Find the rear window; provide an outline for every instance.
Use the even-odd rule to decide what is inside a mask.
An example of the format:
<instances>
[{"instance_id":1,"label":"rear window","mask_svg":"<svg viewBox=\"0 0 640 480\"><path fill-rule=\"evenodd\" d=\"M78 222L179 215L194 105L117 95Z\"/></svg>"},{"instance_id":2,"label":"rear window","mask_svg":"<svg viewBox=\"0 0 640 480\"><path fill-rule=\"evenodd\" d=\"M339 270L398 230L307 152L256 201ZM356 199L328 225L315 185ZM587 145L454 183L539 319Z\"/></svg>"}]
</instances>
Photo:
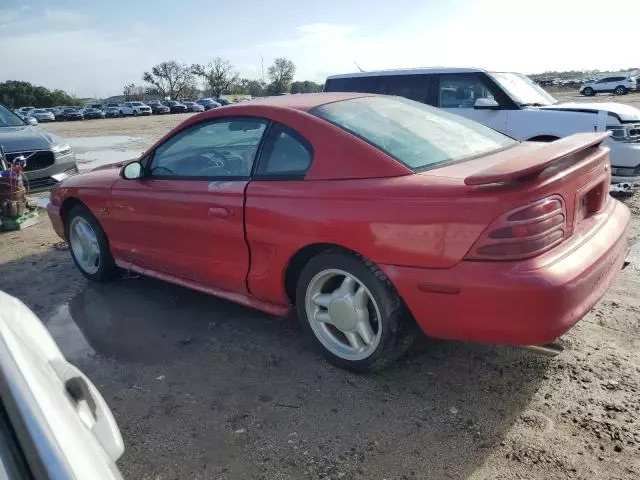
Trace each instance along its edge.
<instances>
[{"instance_id":1,"label":"rear window","mask_svg":"<svg viewBox=\"0 0 640 480\"><path fill-rule=\"evenodd\" d=\"M406 166L414 170L419 170L483 155L515 145L517 141L480 124L407 99L396 97L372 96L331 103L313 109L312 113L352 133L393 157Z\"/></svg>"}]
</instances>

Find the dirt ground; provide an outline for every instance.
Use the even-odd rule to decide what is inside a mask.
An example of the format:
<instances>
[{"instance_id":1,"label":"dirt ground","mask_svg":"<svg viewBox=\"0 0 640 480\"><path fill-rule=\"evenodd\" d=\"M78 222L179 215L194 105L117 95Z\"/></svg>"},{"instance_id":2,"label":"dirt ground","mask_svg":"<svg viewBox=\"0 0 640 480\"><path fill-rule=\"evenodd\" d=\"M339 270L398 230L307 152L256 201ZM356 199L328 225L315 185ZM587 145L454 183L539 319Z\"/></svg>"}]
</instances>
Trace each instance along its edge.
<instances>
[{"instance_id":1,"label":"dirt ground","mask_svg":"<svg viewBox=\"0 0 640 480\"><path fill-rule=\"evenodd\" d=\"M126 479L469 479L473 480L640 479L640 279L640 263L627 266L605 297L576 327L561 339L566 351L551 360L516 348L421 339L405 358L381 373L357 376L329 366L304 338L295 319L278 319L216 298L146 278L128 278L104 285L90 285L74 266L65 243L55 235L45 215L39 224L23 231L0 234L0 288L22 299L47 325L68 358L93 378L113 410L127 446L119 465ZM113 148L127 154L134 148L143 149L187 115L50 124L43 127L69 139L111 135L127 138ZM640 241L640 195L625 201L634 214L628 240Z\"/></svg>"}]
</instances>

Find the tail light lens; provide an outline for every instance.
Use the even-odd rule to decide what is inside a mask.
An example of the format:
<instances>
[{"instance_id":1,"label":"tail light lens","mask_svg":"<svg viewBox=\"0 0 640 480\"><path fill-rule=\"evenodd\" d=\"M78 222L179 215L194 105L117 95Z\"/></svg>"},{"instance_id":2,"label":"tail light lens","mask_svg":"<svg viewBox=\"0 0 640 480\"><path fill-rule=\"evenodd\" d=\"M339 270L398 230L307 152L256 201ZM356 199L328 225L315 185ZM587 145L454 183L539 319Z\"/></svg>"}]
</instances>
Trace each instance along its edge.
<instances>
[{"instance_id":1,"label":"tail light lens","mask_svg":"<svg viewBox=\"0 0 640 480\"><path fill-rule=\"evenodd\" d=\"M565 238L566 230L566 213L564 203L561 197L553 196L521 207L507 213L494 222L483 234L473 247L467 256L467 259L478 260L518 260L536 256L560 243Z\"/></svg>"}]
</instances>

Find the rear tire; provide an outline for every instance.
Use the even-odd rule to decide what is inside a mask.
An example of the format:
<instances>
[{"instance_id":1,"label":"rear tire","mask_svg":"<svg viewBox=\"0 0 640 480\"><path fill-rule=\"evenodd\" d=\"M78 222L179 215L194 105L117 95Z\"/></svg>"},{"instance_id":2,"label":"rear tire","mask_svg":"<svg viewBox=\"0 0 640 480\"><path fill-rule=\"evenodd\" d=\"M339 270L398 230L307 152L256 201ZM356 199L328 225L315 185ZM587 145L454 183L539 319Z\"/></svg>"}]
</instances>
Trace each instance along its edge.
<instances>
[{"instance_id":1,"label":"rear tire","mask_svg":"<svg viewBox=\"0 0 640 480\"><path fill-rule=\"evenodd\" d=\"M614 93L616 95L623 95L627 94L628 91L626 87L620 85L615 88Z\"/></svg>"},{"instance_id":2,"label":"rear tire","mask_svg":"<svg viewBox=\"0 0 640 480\"><path fill-rule=\"evenodd\" d=\"M296 308L303 327L329 362L341 368L358 372L379 370L400 357L410 348L418 332L418 328L388 278L371 262L360 257L339 251L327 251L312 258L304 267L297 282L296 293Z\"/></svg>"},{"instance_id":3,"label":"rear tire","mask_svg":"<svg viewBox=\"0 0 640 480\"><path fill-rule=\"evenodd\" d=\"M110 251L107 237L98 221L88 208L81 204L73 207L68 214L66 227L66 234L72 259L82 274L90 281L105 282L116 277L119 270L116 266Z\"/></svg>"}]
</instances>

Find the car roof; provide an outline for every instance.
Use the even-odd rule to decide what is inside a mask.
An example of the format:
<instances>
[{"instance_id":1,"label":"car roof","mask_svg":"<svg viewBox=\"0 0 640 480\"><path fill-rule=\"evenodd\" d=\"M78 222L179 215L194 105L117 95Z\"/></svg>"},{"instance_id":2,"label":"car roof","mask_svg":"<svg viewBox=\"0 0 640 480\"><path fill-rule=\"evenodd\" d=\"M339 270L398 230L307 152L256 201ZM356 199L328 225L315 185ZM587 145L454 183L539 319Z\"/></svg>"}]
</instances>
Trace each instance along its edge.
<instances>
[{"instance_id":1,"label":"car roof","mask_svg":"<svg viewBox=\"0 0 640 480\"><path fill-rule=\"evenodd\" d=\"M301 94L277 96L263 97L225 107L227 109L238 109L251 106L258 105L270 107L301 110L302 111L308 111L314 108L325 104L357 98L364 97L373 96L372 94L347 92L343 93L339 92L332 92L330 93L315 93Z\"/></svg>"},{"instance_id":2,"label":"car roof","mask_svg":"<svg viewBox=\"0 0 640 480\"><path fill-rule=\"evenodd\" d=\"M392 69L386 70L358 72L328 76L327 80L335 79L360 77L379 76L406 75L431 74L462 73L475 73L486 72L484 69L474 68L442 67L429 67L427 68Z\"/></svg>"}]
</instances>

